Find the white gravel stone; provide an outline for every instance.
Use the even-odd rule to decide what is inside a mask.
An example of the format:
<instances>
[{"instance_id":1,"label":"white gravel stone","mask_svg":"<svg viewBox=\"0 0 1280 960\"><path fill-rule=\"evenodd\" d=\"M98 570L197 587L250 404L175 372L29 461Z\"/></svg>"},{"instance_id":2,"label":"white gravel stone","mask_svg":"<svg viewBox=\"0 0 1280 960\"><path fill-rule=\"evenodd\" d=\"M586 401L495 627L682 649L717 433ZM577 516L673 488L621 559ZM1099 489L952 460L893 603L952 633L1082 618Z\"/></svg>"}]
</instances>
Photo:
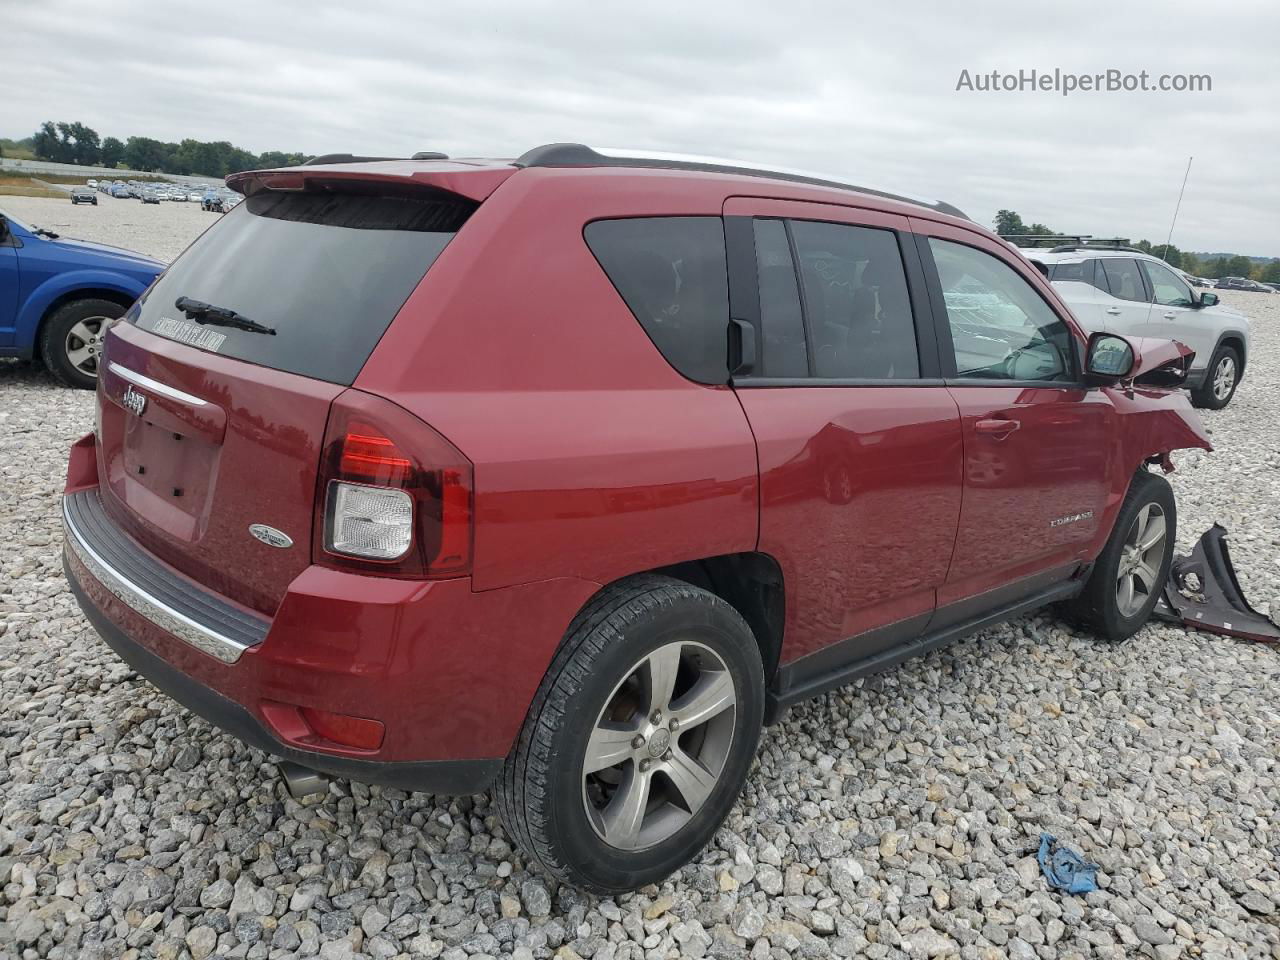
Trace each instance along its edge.
<instances>
[{"instance_id":1,"label":"white gravel stone","mask_svg":"<svg viewBox=\"0 0 1280 960\"><path fill-rule=\"evenodd\" d=\"M488 797L449 799L339 782L325 795L295 803L280 786L271 759L210 727L137 678L92 632L61 579L59 503L68 446L93 426L92 395L59 388L35 365L0 360L0 750L0 956L48 958L350 956L575 956L622 960L706 953L712 957L865 956L1255 957L1280 952L1280 817L1278 650L1153 623L1124 645L1105 645L1042 611L793 709L765 735L742 799L696 862L655 888L601 902L558 887L533 869L502 832ZM1260 607L1280 596L1280 296L1224 292L1224 300L1254 316L1254 350L1236 399L1226 410L1203 414L1218 450L1175 453L1181 553L1214 521L1225 524L1244 591ZM97 208L6 196L0 208L53 229L170 258L215 218L196 206L103 199ZM1084 898L1052 893L1027 862L1045 830L1101 865L1101 890Z\"/></svg>"}]
</instances>

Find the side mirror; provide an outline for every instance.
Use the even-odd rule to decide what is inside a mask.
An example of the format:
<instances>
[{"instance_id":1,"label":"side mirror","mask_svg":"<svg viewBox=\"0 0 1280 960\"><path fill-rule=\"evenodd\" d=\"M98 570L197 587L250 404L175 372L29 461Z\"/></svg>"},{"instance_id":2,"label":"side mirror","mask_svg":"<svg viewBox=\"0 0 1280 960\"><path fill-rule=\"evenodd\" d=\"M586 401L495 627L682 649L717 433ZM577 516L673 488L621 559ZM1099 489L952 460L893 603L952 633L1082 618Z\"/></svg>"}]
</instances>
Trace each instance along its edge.
<instances>
[{"instance_id":1,"label":"side mirror","mask_svg":"<svg viewBox=\"0 0 1280 960\"><path fill-rule=\"evenodd\" d=\"M1126 378L1132 373L1135 363L1135 353L1130 343L1122 337L1104 333L1095 333L1089 340L1086 362L1086 373L1090 381L1100 384L1110 384Z\"/></svg>"},{"instance_id":2,"label":"side mirror","mask_svg":"<svg viewBox=\"0 0 1280 960\"><path fill-rule=\"evenodd\" d=\"M1217 305L1220 301L1218 294L1205 291L1200 295L1198 303L1199 307L1207 307Z\"/></svg>"}]
</instances>

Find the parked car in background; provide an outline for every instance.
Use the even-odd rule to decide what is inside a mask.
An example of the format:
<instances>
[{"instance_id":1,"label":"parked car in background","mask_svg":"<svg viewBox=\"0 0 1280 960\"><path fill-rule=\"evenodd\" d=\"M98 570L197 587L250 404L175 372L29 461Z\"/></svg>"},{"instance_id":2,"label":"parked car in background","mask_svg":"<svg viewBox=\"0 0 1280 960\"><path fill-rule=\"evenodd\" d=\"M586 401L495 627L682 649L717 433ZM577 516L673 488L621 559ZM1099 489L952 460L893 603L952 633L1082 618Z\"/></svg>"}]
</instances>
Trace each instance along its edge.
<instances>
[{"instance_id":1,"label":"parked car in background","mask_svg":"<svg viewBox=\"0 0 1280 960\"><path fill-rule=\"evenodd\" d=\"M1217 289L1225 289L1264 293L1273 293L1272 289L1266 285L1247 278L1229 277L1218 281L1216 285Z\"/></svg>"},{"instance_id":2,"label":"parked car in background","mask_svg":"<svg viewBox=\"0 0 1280 960\"><path fill-rule=\"evenodd\" d=\"M117 183L110 188L110 195L114 198L130 198L132 194L131 189L127 184Z\"/></svg>"},{"instance_id":3,"label":"parked car in background","mask_svg":"<svg viewBox=\"0 0 1280 960\"><path fill-rule=\"evenodd\" d=\"M0 215L0 356L41 359L49 370L66 385L89 388L95 385L106 324L121 315L163 269L164 264L124 249L59 237L56 233L29 225L17 219Z\"/></svg>"},{"instance_id":4,"label":"parked car in background","mask_svg":"<svg viewBox=\"0 0 1280 960\"><path fill-rule=\"evenodd\" d=\"M1136 249L1117 249L1069 244L1049 249L1031 248L1022 251L1027 257L1042 264L1053 285L1085 329L1134 337L1174 338L1196 351L1187 382L1195 405L1217 410L1229 403L1245 371L1249 350L1249 322L1243 314L1218 302L1216 293L1194 291L1173 268L1161 260Z\"/></svg>"},{"instance_id":5,"label":"parked car in background","mask_svg":"<svg viewBox=\"0 0 1280 960\"><path fill-rule=\"evenodd\" d=\"M1178 390L1145 381L1184 369L1186 347L1082 332L1055 291L1026 260L953 207L699 158L603 155L581 145L550 144L511 161L344 163L231 175L230 184L249 197L196 240L107 335L108 366L97 396L99 428L72 446L64 503L68 581L88 619L138 674L248 742L307 769L439 793L472 794L492 787L510 839L555 878L606 895L658 882L696 855L722 823L746 780L763 724L791 705L1003 619L1059 600L1103 639L1123 640L1144 624L1168 576L1177 526L1173 489L1147 467L1180 447L1210 447L1197 415Z\"/></svg>"},{"instance_id":6,"label":"parked car in background","mask_svg":"<svg viewBox=\"0 0 1280 960\"><path fill-rule=\"evenodd\" d=\"M91 179L86 180L86 186L91 189L96 189L98 185L97 179Z\"/></svg>"},{"instance_id":7,"label":"parked car in background","mask_svg":"<svg viewBox=\"0 0 1280 960\"><path fill-rule=\"evenodd\" d=\"M161 199L160 191L154 187L148 186L143 188L140 194L141 201L145 204L159 204Z\"/></svg>"},{"instance_id":8,"label":"parked car in background","mask_svg":"<svg viewBox=\"0 0 1280 960\"><path fill-rule=\"evenodd\" d=\"M88 203L96 206L98 202L96 192L92 189L86 186L76 186L71 189L70 198L72 204Z\"/></svg>"},{"instance_id":9,"label":"parked car in background","mask_svg":"<svg viewBox=\"0 0 1280 960\"><path fill-rule=\"evenodd\" d=\"M178 186L170 189L169 200L176 202L188 202L188 194L185 188Z\"/></svg>"},{"instance_id":10,"label":"parked car in background","mask_svg":"<svg viewBox=\"0 0 1280 960\"><path fill-rule=\"evenodd\" d=\"M195 190L189 190L187 193L187 200L190 202L202 202L204 194L203 191Z\"/></svg>"}]
</instances>

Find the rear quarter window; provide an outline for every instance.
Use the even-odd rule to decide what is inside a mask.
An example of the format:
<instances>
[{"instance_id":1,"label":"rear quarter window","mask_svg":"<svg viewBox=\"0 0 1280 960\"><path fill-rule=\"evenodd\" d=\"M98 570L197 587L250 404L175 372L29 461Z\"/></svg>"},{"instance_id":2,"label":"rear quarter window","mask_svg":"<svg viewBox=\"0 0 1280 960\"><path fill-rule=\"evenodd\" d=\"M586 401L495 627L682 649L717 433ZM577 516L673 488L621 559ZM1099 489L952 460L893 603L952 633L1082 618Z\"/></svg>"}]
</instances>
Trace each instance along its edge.
<instances>
[{"instance_id":1,"label":"rear quarter window","mask_svg":"<svg viewBox=\"0 0 1280 960\"><path fill-rule=\"evenodd\" d=\"M247 198L206 232L163 274L129 315L140 328L212 352L283 371L343 385L351 384L407 298L476 206L473 202L437 191L365 187L366 192L263 192ZM215 306L273 330L273 334L239 329L190 312L189 301Z\"/></svg>"},{"instance_id":2,"label":"rear quarter window","mask_svg":"<svg viewBox=\"0 0 1280 960\"><path fill-rule=\"evenodd\" d=\"M719 217L659 217L593 221L585 227L584 236L588 246L613 285L660 352L675 369L689 379L708 385L728 382L727 333L729 319L728 286L723 224Z\"/></svg>"}]
</instances>

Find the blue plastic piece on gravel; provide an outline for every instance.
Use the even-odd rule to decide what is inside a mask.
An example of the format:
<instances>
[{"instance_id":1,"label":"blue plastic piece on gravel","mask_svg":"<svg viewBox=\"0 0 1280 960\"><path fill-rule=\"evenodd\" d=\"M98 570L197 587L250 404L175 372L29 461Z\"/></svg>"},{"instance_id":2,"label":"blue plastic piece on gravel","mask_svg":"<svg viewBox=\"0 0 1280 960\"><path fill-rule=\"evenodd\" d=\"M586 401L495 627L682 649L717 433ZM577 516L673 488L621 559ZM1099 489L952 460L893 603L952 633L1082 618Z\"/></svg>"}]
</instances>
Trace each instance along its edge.
<instances>
[{"instance_id":1,"label":"blue plastic piece on gravel","mask_svg":"<svg viewBox=\"0 0 1280 960\"><path fill-rule=\"evenodd\" d=\"M1096 876L1098 865L1085 861L1077 852L1058 844L1056 837L1043 832L1040 837L1040 845L1037 858L1043 874L1051 887L1072 894L1086 894L1097 889Z\"/></svg>"}]
</instances>

